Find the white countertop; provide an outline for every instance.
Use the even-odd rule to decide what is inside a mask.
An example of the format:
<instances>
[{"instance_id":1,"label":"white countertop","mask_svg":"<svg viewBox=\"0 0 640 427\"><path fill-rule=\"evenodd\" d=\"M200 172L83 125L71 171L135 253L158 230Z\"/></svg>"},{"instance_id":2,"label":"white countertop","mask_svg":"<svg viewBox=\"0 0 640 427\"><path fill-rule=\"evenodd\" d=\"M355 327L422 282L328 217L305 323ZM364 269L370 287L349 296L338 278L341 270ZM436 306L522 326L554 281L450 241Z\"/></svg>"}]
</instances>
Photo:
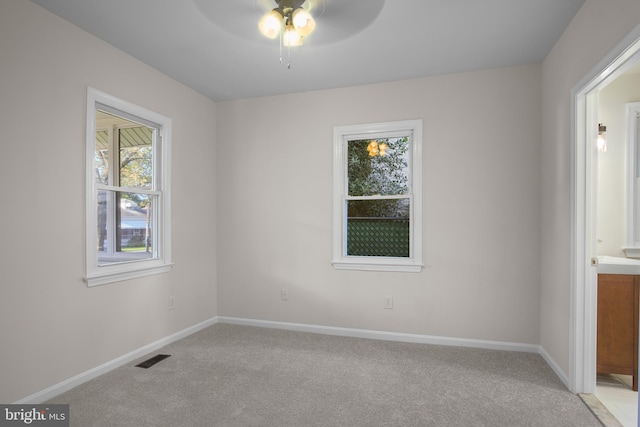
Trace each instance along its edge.
<instances>
[{"instance_id":1,"label":"white countertop","mask_svg":"<svg viewBox=\"0 0 640 427\"><path fill-rule=\"evenodd\" d=\"M598 256L597 272L603 274L625 274L640 275L640 259L635 259L619 257L605 256Z\"/></svg>"}]
</instances>

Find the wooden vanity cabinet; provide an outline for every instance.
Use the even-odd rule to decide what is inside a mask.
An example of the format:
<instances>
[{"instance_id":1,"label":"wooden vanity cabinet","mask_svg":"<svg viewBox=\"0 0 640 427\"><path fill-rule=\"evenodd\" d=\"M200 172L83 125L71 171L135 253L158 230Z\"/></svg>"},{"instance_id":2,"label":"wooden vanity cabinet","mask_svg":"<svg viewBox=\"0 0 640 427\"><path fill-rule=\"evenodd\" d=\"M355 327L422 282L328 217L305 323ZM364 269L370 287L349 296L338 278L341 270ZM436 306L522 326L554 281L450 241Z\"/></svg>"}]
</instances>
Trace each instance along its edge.
<instances>
[{"instance_id":1,"label":"wooden vanity cabinet","mask_svg":"<svg viewBox=\"0 0 640 427\"><path fill-rule=\"evenodd\" d=\"M597 320L597 373L631 375L633 379L633 390L638 391L638 317L640 293L640 276L617 274L598 274Z\"/></svg>"}]
</instances>

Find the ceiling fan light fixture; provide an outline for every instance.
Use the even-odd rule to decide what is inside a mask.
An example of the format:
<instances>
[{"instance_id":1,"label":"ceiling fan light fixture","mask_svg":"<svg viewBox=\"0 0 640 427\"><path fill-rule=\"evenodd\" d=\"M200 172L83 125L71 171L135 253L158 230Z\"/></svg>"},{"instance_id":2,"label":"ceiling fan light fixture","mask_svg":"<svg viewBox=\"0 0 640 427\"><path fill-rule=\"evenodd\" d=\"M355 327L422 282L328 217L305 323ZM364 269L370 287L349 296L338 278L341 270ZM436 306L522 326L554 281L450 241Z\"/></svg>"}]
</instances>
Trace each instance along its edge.
<instances>
[{"instance_id":1,"label":"ceiling fan light fixture","mask_svg":"<svg viewBox=\"0 0 640 427\"><path fill-rule=\"evenodd\" d=\"M283 16L277 9L274 9L264 15L261 19L259 23L259 28L262 34L266 37L271 39L275 39L278 35L282 26Z\"/></svg>"},{"instance_id":2,"label":"ceiling fan light fixture","mask_svg":"<svg viewBox=\"0 0 640 427\"><path fill-rule=\"evenodd\" d=\"M315 21L310 13L300 7L294 10L291 16L291 20L293 21L293 25L300 36L304 37L312 33L315 28Z\"/></svg>"},{"instance_id":3,"label":"ceiling fan light fixture","mask_svg":"<svg viewBox=\"0 0 640 427\"><path fill-rule=\"evenodd\" d=\"M283 48L286 47L288 57L287 64L287 68L290 69L291 47L302 45L303 38L311 33L315 28L315 21L310 12L302 7L307 0L274 0L277 7L266 13L260 20L258 25L263 35L271 39L275 39L279 34L280 48L280 63L283 64Z\"/></svg>"}]
</instances>

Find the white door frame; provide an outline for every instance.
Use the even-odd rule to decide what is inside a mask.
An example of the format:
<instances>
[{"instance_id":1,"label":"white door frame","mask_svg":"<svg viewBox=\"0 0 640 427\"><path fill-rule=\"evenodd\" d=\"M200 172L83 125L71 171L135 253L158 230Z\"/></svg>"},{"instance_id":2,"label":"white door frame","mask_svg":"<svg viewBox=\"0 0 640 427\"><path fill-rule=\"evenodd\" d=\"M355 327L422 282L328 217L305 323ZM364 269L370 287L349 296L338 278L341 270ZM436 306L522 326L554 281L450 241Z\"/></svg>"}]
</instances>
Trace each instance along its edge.
<instances>
[{"instance_id":1,"label":"white door frame","mask_svg":"<svg viewBox=\"0 0 640 427\"><path fill-rule=\"evenodd\" d=\"M573 393L591 393L595 392L596 370L596 314L597 274L596 267L591 265L591 258L596 256L595 231L596 162L597 114L597 91L605 86L621 74L631 65L640 61L640 23L620 41L572 90L571 121L571 221L570 322L570 338L569 387Z\"/></svg>"}]
</instances>

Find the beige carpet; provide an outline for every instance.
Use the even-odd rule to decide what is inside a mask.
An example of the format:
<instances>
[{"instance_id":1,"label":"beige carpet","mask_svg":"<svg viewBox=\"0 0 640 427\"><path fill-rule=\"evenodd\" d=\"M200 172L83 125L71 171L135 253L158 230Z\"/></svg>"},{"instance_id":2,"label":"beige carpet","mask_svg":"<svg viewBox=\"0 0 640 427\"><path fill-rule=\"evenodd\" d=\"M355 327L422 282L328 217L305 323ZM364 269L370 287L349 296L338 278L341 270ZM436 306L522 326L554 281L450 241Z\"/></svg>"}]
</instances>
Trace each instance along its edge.
<instances>
[{"instance_id":1,"label":"beige carpet","mask_svg":"<svg viewBox=\"0 0 640 427\"><path fill-rule=\"evenodd\" d=\"M70 403L71 425L79 427L162 426L482 426L600 427L600 423L578 396L569 392L538 354L390 342L222 324L217 324L170 345L126 366L119 368L57 397L49 403ZM134 367L141 361L160 353L172 355L148 369Z\"/></svg>"}]
</instances>

